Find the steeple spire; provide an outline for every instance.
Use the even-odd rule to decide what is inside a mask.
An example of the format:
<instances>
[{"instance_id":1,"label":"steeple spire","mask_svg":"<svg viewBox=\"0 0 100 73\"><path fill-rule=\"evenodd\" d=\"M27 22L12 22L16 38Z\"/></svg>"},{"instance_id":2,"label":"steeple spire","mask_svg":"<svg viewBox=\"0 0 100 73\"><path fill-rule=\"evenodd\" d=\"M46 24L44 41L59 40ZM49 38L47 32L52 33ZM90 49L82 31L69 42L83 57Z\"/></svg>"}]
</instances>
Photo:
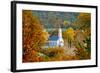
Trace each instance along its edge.
<instances>
[{"instance_id":1,"label":"steeple spire","mask_svg":"<svg viewBox=\"0 0 100 73\"><path fill-rule=\"evenodd\" d=\"M59 38L62 38L62 32L61 28L59 28L58 35Z\"/></svg>"},{"instance_id":2,"label":"steeple spire","mask_svg":"<svg viewBox=\"0 0 100 73\"><path fill-rule=\"evenodd\" d=\"M59 46L64 46L64 41L62 37L62 30L63 29L59 28L58 33L58 38L59 36L58 43Z\"/></svg>"}]
</instances>

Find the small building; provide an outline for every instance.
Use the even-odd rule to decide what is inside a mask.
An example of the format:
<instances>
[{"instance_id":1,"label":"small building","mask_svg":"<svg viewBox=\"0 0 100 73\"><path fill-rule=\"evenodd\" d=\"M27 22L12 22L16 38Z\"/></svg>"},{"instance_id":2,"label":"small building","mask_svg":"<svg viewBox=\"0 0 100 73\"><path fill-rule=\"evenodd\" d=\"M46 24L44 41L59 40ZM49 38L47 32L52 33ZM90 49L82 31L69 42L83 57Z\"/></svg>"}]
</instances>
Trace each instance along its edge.
<instances>
[{"instance_id":1,"label":"small building","mask_svg":"<svg viewBox=\"0 0 100 73\"><path fill-rule=\"evenodd\" d=\"M62 47L64 46L64 41L62 37L62 31L60 27L58 30L58 35L57 36L53 36L49 37L48 41L45 47L59 47L57 46Z\"/></svg>"},{"instance_id":2,"label":"small building","mask_svg":"<svg viewBox=\"0 0 100 73\"><path fill-rule=\"evenodd\" d=\"M58 42L57 44L57 40L60 38L57 36L52 36L49 38L48 45L49 47L53 47L57 46Z\"/></svg>"}]
</instances>

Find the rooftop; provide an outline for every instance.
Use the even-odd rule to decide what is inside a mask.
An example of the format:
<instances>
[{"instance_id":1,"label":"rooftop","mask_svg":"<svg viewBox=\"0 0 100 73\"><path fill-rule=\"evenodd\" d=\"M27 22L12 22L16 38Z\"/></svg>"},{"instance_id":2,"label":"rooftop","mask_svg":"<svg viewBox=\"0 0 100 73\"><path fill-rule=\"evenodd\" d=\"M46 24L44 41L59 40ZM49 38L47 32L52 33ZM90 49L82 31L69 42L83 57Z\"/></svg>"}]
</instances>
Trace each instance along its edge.
<instances>
[{"instance_id":1,"label":"rooftop","mask_svg":"<svg viewBox=\"0 0 100 73\"><path fill-rule=\"evenodd\" d=\"M58 40L59 37L57 36L52 36L48 38L50 39L49 40L55 41Z\"/></svg>"}]
</instances>

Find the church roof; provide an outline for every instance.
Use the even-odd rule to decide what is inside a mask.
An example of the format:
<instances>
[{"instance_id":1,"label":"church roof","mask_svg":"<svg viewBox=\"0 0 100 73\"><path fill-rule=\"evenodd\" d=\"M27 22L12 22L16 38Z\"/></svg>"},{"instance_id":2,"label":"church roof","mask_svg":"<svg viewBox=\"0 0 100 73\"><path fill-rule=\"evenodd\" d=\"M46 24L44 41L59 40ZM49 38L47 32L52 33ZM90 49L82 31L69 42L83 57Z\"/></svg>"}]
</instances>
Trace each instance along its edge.
<instances>
[{"instance_id":1,"label":"church roof","mask_svg":"<svg viewBox=\"0 0 100 73\"><path fill-rule=\"evenodd\" d=\"M59 37L57 36L52 36L48 38L50 39L49 40L53 41L57 41Z\"/></svg>"}]
</instances>

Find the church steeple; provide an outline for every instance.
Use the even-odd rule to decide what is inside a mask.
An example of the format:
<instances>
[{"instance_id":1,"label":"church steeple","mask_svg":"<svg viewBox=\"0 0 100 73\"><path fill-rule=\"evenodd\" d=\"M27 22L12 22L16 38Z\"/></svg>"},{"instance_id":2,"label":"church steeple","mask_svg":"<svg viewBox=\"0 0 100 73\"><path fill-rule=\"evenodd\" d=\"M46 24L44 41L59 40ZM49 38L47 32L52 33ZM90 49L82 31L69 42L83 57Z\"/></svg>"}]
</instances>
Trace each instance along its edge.
<instances>
[{"instance_id":1,"label":"church steeple","mask_svg":"<svg viewBox=\"0 0 100 73\"><path fill-rule=\"evenodd\" d=\"M59 28L58 35L59 38L62 38L62 30L63 29Z\"/></svg>"},{"instance_id":2,"label":"church steeple","mask_svg":"<svg viewBox=\"0 0 100 73\"><path fill-rule=\"evenodd\" d=\"M62 29L60 27L58 30L58 46L62 46L60 47L64 46L64 41L62 37Z\"/></svg>"}]
</instances>

